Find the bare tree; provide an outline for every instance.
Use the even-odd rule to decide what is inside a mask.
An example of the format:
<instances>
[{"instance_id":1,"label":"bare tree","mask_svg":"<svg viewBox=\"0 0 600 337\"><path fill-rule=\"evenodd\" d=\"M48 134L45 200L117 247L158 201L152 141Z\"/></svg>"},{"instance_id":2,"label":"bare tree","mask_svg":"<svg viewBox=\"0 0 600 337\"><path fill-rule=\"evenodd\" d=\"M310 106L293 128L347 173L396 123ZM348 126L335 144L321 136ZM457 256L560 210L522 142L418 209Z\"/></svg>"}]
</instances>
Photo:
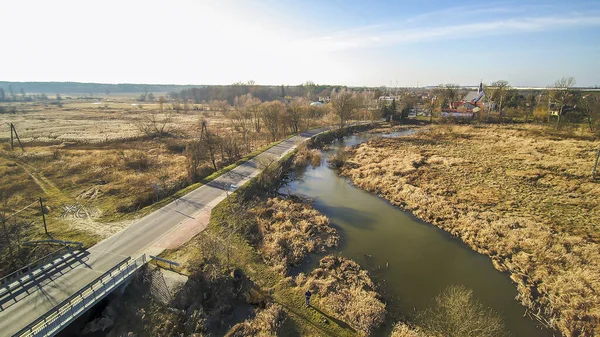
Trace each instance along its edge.
<instances>
[{"instance_id":1,"label":"bare tree","mask_svg":"<svg viewBox=\"0 0 600 337\"><path fill-rule=\"evenodd\" d=\"M282 122L283 121L282 116L284 109L284 107L282 103L278 101L268 102L262 103L260 107L262 112L262 118L265 125L272 137L272 141L276 140L279 133Z\"/></svg>"},{"instance_id":2,"label":"bare tree","mask_svg":"<svg viewBox=\"0 0 600 337\"><path fill-rule=\"evenodd\" d=\"M203 146L203 142L199 140L190 142L186 148L186 163L189 181L192 183L198 182L201 177L200 166L201 168L202 164L206 159L206 155L207 151Z\"/></svg>"},{"instance_id":3,"label":"bare tree","mask_svg":"<svg viewBox=\"0 0 600 337\"><path fill-rule=\"evenodd\" d=\"M502 123L503 121L503 106L508 96L508 93L511 89L509 85L508 81L502 80L497 80L499 81L492 82L488 88L490 94L492 99L498 106L499 118ZM486 91L486 96L488 94Z\"/></svg>"},{"instance_id":4,"label":"bare tree","mask_svg":"<svg viewBox=\"0 0 600 337\"><path fill-rule=\"evenodd\" d=\"M159 137L167 135L170 131L169 127L172 120L172 116L171 113L164 113L161 111L152 110L148 112L141 115L141 119L137 124L138 129L147 136Z\"/></svg>"},{"instance_id":5,"label":"bare tree","mask_svg":"<svg viewBox=\"0 0 600 337\"><path fill-rule=\"evenodd\" d=\"M459 93L459 85L451 83L448 83L443 86L443 93L449 104L457 100Z\"/></svg>"},{"instance_id":6,"label":"bare tree","mask_svg":"<svg viewBox=\"0 0 600 337\"><path fill-rule=\"evenodd\" d=\"M250 153L250 139L249 134L252 127L252 113L248 111L245 107L238 107L235 111L231 112L228 116L231 122L233 129L237 132L242 135L243 141L246 147L246 151Z\"/></svg>"},{"instance_id":7,"label":"bare tree","mask_svg":"<svg viewBox=\"0 0 600 337\"><path fill-rule=\"evenodd\" d=\"M600 102L597 97L595 97L590 94L580 94L577 98L577 110L579 110L586 121L591 132L597 131L600 126Z\"/></svg>"},{"instance_id":8,"label":"bare tree","mask_svg":"<svg viewBox=\"0 0 600 337\"><path fill-rule=\"evenodd\" d=\"M215 154L218 146L218 138L215 134L211 133L208 128L208 124L206 120L202 120L200 124L201 124L201 131L200 140L203 144L203 147L207 149L209 153L211 162L215 171L217 171L217 167L215 158Z\"/></svg>"},{"instance_id":9,"label":"bare tree","mask_svg":"<svg viewBox=\"0 0 600 337\"><path fill-rule=\"evenodd\" d=\"M340 128L343 128L347 120L349 120L353 115L357 106L357 101L353 93L347 90L343 90L332 96L331 103L334 114L337 116Z\"/></svg>"},{"instance_id":10,"label":"bare tree","mask_svg":"<svg viewBox=\"0 0 600 337\"><path fill-rule=\"evenodd\" d=\"M434 112L436 109L438 105L439 100L435 97L433 97L425 103L425 109L430 111L430 117L429 122L431 123L433 122L433 118Z\"/></svg>"},{"instance_id":11,"label":"bare tree","mask_svg":"<svg viewBox=\"0 0 600 337\"><path fill-rule=\"evenodd\" d=\"M525 122L526 124L529 120L529 116L532 115L538 102L538 99L534 93L530 93L526 98L526 109Z\"/></svg>"},{"instance_id":12,"label":"bare tree","mask_svg":"<svg viewBox=\"0 0 600 337\"><path fill-rule=\"evenodd\" d=\"M572 99L573 95L572 88L575 84L575 80L572 76L567 78L563 77L555 82L553 87L549 93L550 99L558 108L558 117L556 127L558 128L560 127L561 117L565 112L566 107Z\"/></svg>"},{"instance_id":13,"label":"bare tree","mask_svg":"<svg viewBox=\"0 0 600 337\"><path fill-rule=\"evenodd\" d=\"M500 316L473 298L473 291L462 286L451 286L435 298L433 306L426 310L421 316L422 323L432 335L452 337L485 337L504 336L504 324Z\"/></svg>"},{"instance_id":14,"label":"bare tree","mask_svg":"<svg viewBox=\"0 0 600 337\"><path fill-rule=\"evenodd\" d=\"M308 105L308 100L301 98L297 98L289 103L286 108L285 113L285 117L293 133L298 133L300 128L301 119L304 111Z\"/></svg>"}]
</instances>

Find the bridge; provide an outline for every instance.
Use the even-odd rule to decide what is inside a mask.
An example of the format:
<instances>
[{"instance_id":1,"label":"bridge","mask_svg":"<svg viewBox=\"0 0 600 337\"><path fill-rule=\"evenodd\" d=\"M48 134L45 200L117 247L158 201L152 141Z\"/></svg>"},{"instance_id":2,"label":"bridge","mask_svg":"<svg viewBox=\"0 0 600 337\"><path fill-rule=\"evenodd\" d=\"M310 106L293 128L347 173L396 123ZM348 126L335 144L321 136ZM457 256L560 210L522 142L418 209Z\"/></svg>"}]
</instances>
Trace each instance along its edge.
<instances>
[{"instance_id":1,"label":"bridge","mask_svg":"<svg viewBox=\"0 0 600 337\"><path fill-rule=\"evenodd\" d=\"M226 198L231 186L241 186L260 172L260 161L266 159L279 159L294 149L301 142L323 131L322 128L302 133L286 140L212 181L159 209L145 216L135 223L86 250L74 249L36 268L24 272L12 280L0 286L0 336L53 336L115 289L126 282L130 276L147 262L150 255L159 255L164 249L175 248L200 232L207 226L212 208Z\"/></svg>"}]
</instances>

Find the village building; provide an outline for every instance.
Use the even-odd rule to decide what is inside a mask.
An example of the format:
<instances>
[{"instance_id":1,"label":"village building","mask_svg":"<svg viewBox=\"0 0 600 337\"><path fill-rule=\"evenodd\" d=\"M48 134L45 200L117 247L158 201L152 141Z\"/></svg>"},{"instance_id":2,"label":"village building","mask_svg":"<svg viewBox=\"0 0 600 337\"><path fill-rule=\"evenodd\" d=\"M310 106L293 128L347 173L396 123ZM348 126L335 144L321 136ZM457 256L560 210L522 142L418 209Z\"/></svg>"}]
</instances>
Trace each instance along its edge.
<instances>
[{"instance_id":1,"label":"village building","mask_svg":"<svg viewBox=\"0 0 600 337\"><path fill-rule=\"evenodd\" d=\"M483 89L482 81L479 86L477 91L470 91L459 101L451 102L449 108L442 109L442 117L473 117L474 114L480 111L484 106L484 101L485 93Z\"/></svg>"}]
</instances>

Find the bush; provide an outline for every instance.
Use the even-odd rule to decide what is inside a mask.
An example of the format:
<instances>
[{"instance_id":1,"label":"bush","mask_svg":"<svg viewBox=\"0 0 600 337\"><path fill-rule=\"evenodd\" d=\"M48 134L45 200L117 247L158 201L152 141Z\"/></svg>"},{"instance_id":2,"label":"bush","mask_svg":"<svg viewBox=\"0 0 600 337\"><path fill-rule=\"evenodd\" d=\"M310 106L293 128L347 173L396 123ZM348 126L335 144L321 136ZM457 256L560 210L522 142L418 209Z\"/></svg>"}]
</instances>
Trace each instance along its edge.
<instances>
[{"instance_id":1,"label":"bush","mask_svg":"<svg viewBox=\"0 0 600 337\"><path fill-rule=\"evenodd\" d=\"M346 322L355 329L364 334L369 335L384 322L386 313L386 306L378 297L374 284L366 271L362 269L357 263L349 259L330 255L325 257L319 262L319 266L308 275L300 274L295 280L298 285L308 289L320 299L320 303L332 311L336 317Z\"/></svg>"},{"instance_id":2,"label":"bush","mask_svg":"<svg viewBox=\"0 0 600 337\"><path fill-rule=\"evenodd\" d=\"M321 162L321 152L316 149L309 149L307 143L303 143L298 146L293 162L293 167L302 167L306 166L310 163L314 167L320 166Z\"/></svg>"},{"instance_id":3,"label":"bush","mask_svg":"<svg viewBox=\"0 0 600 337\"><path fill-rule=\"evenodd\" d=\"M123 161L125 166L130 169L140 171L145 171L149 169L151 165L151 160L147 153L140 151L133 151L126 155L124 152L121 152L121 157Z\"/></svg>"},{"instance_id":4,"label":"bush","mask_svg":"<svg viewBox=\"0 0 600 337\"><path fill-rule=\"evenodd\" d=\"M281 335L283 325L287 317L285 312L279 304L271 304L261 311L257 313L254 318L235 325L225 336L228 337L262 336L277 336Z\"/></svg>"},{"instance_id":5,"label":"bush","mask_svg":"<svg viewBox=\"0 0 600 337\"><path fill-rule=\"evenodd\" d=\"M257 215L258 228L262 237L260 248L261 253L268 264L276 267L285 274L292 267L301 263L309 253L323 253L329 248L337 246L339 241L339 236L336 230L329 225L329 219L314 209L305 201L273 198L253 209L252 213Z\"/></svg>"},{"instance_id":6,"label":"bush","mask_svg":"<svg viewBox=\"0 0 600 337\"><path fill-rule=\"evenodd\" d=\"M390 337L425 337L427 336L424 332L419 329L412 328L405 324L401 322L400 322L393 326L394 327Z\"/></svg>"},{"instance_id":7,"label":"bush","mask_svg":"<svg viewBox=\"0 0 600 337\"><path fill-rule=\"evenodd\" d=\"M329 158L327 162L328 162L329 166L333 168L342 168L350 156L350 153L344 148L345 149L341 149L336 153Z\"/></svg>"},{"instance_id":8,"label":"bush","mask_svg":"<svg viewBox=\"0 0 600 337\"><path fill-rule=\"evenodd\" d=\"M165 142L166 148L171 152L177 154L181 154L185 153L187 145L187 144L182 141L176 140L177 139L172 139Z\"/></svg>"},{"instance_id":9,"label":"bush","mask_svg":"<svg viewBox=\"0 0 600 337\"><path fill-rule=\"evenodd\" d=\"M433 305L420 315L422 323L430 333L450 337L483 337L504 336L504 324L501 318L491 309L487 308L481 303L473 298L473 291L461 285L457 286L450 286L435 298Z\"/></svg>"}]
</instances>

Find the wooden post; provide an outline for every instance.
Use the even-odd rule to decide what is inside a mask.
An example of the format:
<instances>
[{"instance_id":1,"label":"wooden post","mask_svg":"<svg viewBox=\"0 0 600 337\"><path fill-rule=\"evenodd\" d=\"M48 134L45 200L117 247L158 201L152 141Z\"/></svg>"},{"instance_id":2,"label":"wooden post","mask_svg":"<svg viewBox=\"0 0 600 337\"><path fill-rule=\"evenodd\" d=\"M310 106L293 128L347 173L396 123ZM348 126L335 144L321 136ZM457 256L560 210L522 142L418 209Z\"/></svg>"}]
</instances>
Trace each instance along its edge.
<instances>
[{"instance_id":1,"label":"wooden post","mask_svg":"<svg viewBox=\"0 0 600 337\"><path fill-rule=\"evenodd\" d=\"M599 147L597 154L595 163L594 168L592 173L592 177L595 178L596 178L598 164L600 160L600 149Z\"/></svg>"},{"instance_id":2,"label":"wooden post","mask_svg":"<svg viewBox=\"0 0 600 337\"><path fill-rule=\"evenodd\" d=\"M14 134L17 140L22 151L24 152L24 149L19 137L15 126L11 124L12 126L12 128L14 132Z\"/></svg>"},{"instance_id":3,"label":"wooden post","mask_svg":"<svg viewBox=\"0 0 600 337\"><path fill-rule=\"evenodd\" d=\"M11 150L14 150L14 146L13 131L13 127L14 129L12 122L10 125L10 131L11 133L10 138Z\"/></svg>"},{"instance_id":4,"label":"wooden post","mask_svg":"<svg viewBox=\"0 0 600 337\"><path fill-rule=\"evenodd\" d=\"M45 217L45 213L42 199L41 197L39 198L40 206L41 210L43 219L44 228L46 235L49 235L47 228L46 220Z\"/></svg>"}]
</instances>

